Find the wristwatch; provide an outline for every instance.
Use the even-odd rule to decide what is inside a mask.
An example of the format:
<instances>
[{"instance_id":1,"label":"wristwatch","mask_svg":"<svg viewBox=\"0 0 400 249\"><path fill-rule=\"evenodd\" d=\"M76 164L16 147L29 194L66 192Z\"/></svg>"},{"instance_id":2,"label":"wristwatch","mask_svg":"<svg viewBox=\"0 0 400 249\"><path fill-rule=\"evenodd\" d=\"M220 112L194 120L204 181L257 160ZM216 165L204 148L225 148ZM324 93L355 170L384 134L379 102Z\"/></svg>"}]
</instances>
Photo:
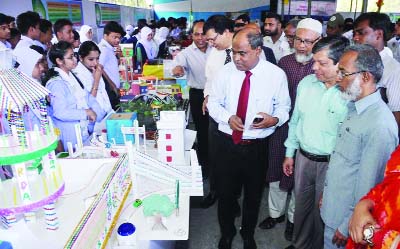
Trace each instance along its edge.
<instances>
[{"instance_id":1,"label":"wristwatch","mask_svg":"<svg viewBox=\"0 0 400 249\"><path fill-rule=\"evenodd\" d=\"M374 242L373 244L372 239L374 235L375 227L372 225L368 226L368 227L364 229L363 234L364 238L362 239L367 242L370 246L374 246Z\"/></svg>"}]
</instances>

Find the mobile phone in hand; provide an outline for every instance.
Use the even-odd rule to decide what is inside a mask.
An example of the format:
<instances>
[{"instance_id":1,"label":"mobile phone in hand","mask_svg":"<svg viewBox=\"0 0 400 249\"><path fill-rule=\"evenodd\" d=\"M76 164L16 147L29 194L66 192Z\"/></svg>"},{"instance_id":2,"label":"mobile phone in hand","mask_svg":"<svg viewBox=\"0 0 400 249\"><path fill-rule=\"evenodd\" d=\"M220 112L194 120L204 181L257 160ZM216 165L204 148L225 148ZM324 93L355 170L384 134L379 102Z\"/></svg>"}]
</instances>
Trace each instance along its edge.
<instances>
[{"instance_id":1,"label":"mobile phone in hand","mask_svg":"<svg viewBox=\"0 0 400 249\"><path fill-rule=\"evenodd\" d=\"M263 121L263 117L260 115L256 115L253 120L253 124L255 124L259 123Z\"/></svg>"}]
</instances>

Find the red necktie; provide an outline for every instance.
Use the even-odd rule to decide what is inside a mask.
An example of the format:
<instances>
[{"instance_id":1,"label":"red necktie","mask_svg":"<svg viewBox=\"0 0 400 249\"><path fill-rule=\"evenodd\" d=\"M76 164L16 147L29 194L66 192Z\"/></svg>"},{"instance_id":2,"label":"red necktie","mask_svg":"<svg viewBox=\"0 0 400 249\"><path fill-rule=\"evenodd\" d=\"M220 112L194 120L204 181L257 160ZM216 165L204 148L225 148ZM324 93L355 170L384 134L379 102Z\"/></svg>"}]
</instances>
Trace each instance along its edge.
<instances>
[{"instance_id":1,"label":"red necktie","mask_svg":"<svg viewBox=\"0 0 400 249\"><path fill-rule=\"evenodd\" d=\"M246 76L243 81L239 97L236 115L237 116L241 118L243 124L245 124L248 102L250 87L250 78L252 74L250 71L246 71ZM242 131L238 131L234 130L232 134L233 143L238 144L242 139L243 132Z\"/></svg>"}]
</instances>

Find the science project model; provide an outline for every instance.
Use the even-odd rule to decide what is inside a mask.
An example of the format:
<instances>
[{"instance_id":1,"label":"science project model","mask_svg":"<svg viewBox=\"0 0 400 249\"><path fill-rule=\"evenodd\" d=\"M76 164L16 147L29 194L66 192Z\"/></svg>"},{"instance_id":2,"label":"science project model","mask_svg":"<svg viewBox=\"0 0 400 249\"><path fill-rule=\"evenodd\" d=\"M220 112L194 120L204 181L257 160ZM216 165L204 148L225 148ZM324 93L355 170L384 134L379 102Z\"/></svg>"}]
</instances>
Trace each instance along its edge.
<instances>
[{"instance_id":1,"label":"science project model","mask_svg":"<svg viewBox=\"0 0 400 249\"><path fill-rule=\"evenodd\" d=\"M0 215L5 229L10 228L19 219L24 218L26 222L36 222L36 212L43 210L45 218L45 225L48 230L57 230L59 226L58 218L55 209L55 203L64 190L64 182L60 168L56 161L55 150L58 142L52 124L47 115L46 97L50 93L38 83L22 73L14 69L0 69L0 111L1 115L0 122L0 169L6 180L0 182Z\"/></svg>"}]
</instances>

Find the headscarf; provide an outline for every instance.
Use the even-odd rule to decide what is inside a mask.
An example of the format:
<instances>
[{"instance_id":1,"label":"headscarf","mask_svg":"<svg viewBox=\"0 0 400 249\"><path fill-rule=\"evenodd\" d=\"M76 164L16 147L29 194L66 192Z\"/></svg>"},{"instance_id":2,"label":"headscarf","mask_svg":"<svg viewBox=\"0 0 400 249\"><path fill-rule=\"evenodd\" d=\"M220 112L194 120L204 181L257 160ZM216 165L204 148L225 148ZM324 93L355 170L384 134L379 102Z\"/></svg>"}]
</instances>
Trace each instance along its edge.
<instances>
[{"instance_id":1,"label":"headscarf","mask_svg":"<svg viewBox=\"0 0 400 249\"><path fill-rule=\"evenodd\" d=\"M87 34L91 29L92 31L92 27L91 27L88 25L85 25L81 26L81 28L79 32L80 38L81 43L82 43L89 40L89 38L87 38Z\"/></svg>"},{"instance_id":2,"label":"headscarf","mask_svg":"<svg viewBox=\"0 0 400 249\"><path fill-rule=\"evenodd\" d=\"M134 30L134 27L131 25L127 25L125 28L126 35L124 36L128 39L131 37Z\"/></svg>"},{"instance_id":3,"label":"headscarf","mask_svg":"<svg viewBox=\"0 0 400 249\"><path fill-rule=\"evenodd\" d=\"M32 49L28 47L20 49L23 51L24 56L18 57L18 61L19 65L18 68L19 70L27 75L32 78L32 73L35 66L39 60L40 59L44 56L43 55Z\"/></svg>"},{"instance_id":4,"label":"headscarf","mask_svg":"<svg viewBox=\"0 0 400 249\"><path fill-rule=\"evenodd\" d=\"M157 42L158 44L159 45L165 41L169 34L169 29L166 27L162 27L159 29Z\"/></svg>"},{"instance_id":5,"label":"headscarf","mask_svg":"<svg viewBox=\"0 0 400 249\"><path fill-rule=\"evenodd\" d=\"M141 39L137 42L140 43L141 43L145 49L146 53L148 59L154 59L157 55L157 51L158 49L154 46L156 45L154 41L153 40L149 41L147 39L148 35L152 33L152 29L146 26L141 29Z\"/></svg>"}]
</instances>

